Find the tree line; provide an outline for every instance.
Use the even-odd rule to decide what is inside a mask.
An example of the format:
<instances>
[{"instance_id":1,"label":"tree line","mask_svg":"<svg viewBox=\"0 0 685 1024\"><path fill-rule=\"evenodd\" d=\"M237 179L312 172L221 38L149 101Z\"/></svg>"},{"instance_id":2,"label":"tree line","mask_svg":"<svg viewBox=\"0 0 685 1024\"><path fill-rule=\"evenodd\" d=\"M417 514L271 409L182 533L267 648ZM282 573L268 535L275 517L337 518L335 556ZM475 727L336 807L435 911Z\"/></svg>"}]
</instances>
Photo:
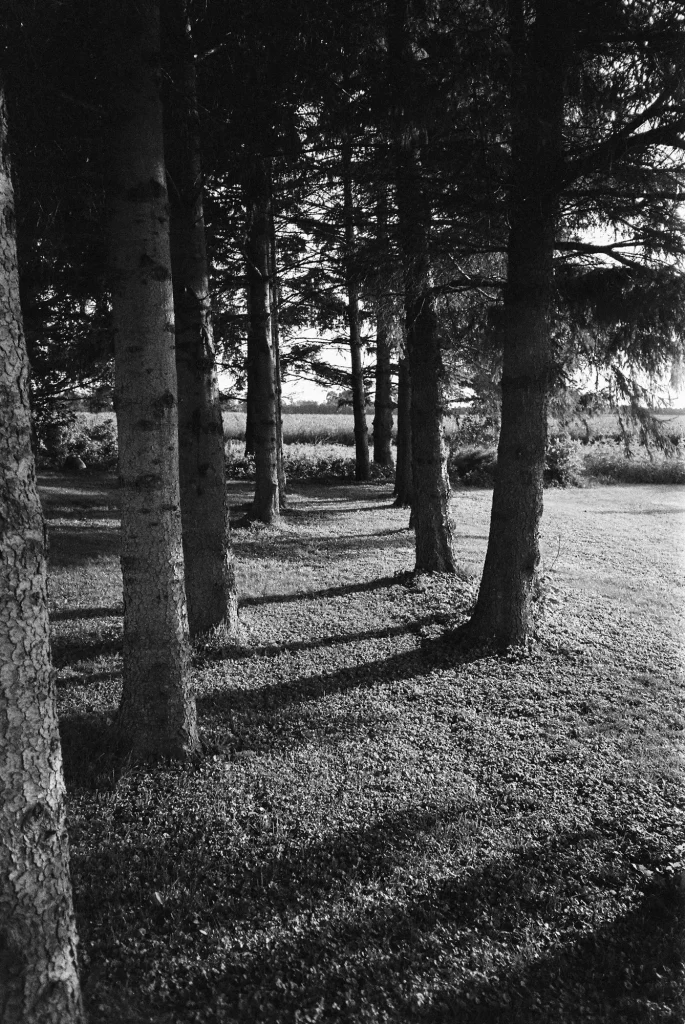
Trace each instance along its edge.
<instances>
[{"instance_id":1,"label":"tree line","mask_svg":"<svg viewBox=\"0 0 685 1024\"><path fill-rule=\"evenodd\" d=\"M499 382L501 428L487 553L476 605L456 638L461 645L507 647L527 639L536 589L548 401L576 366L656 373L682 352L685 95L685 25L676 0L601 1L354 0L308 5L296 0L196 4L189 0L129 0L118 3L6 6L0 120L2 421L0 425L2 574L0 630L0 774L3 784L0 908L0 1008L3 1021L83 1020L77 973L60 755L49 656L45 538L31 446L29 360L48 400L75 374L93 385L113 350L119 458L124 606L123 690L114 732L133 758L186 757L202 751L189 679L189 638L218 627L235 638L238 602L232 559L217 365L237 360L236 338L246 345L247 443L257 466L251 517L276 524L288 498L282 455L281 369L290 359L336 381L306 342L280 349L303 325L341 331L349 344L357 480L368 480L370 463L391 464L392 372L398 373L397 501L412 508L417 572L456 572L443 427L448 372L478 389L482 377ZM375 448L368 449L362 323L375 330Z\"/></svg>"}]
</instances>

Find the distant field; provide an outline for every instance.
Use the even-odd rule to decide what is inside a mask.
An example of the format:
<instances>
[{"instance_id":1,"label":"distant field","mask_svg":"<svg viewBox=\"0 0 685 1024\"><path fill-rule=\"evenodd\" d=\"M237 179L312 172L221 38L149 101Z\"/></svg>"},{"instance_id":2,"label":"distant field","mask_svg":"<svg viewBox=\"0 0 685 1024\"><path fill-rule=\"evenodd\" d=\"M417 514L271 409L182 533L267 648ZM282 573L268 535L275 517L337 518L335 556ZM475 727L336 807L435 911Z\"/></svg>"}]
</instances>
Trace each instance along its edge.
<instances>
[{"instance_id":1,"label":"distant field","mask_svg":"<svg viewBox=\"0 0 685 1024\"><path fill-rule=\"evenodd\" d=\"M353 414L287 413L283 415L284 439L285 443L331 443L349 445L354 445ZM617 413L607 412L585 418L575 417L567 422L550 416L550 433L568 433L572 438L585 439L587 421L591 437L605 437L621 433ZM685 438L685 409L660 410L655 415L669 435L676 433ZM224 412L223 417L226 440L245 440L245 412ZM115 420L114 413L78 413L78 421L91 428L99 423ZM445 419L445 431L448 437L457 433L457 421L453 415ZM373 429L373 414L369 413L366 418L369 432ZM626 427L630 433L635 430L635 425L627 420ZM466 417L461 413L459 418L463 422ZM395 415L394 420L396 430L397 419Z\"/></svg>"},{"instance_id":2,"label":"distant field","mask_svg":"<svg viewBox=\"0 0 685 1024\"><path fill-rule=\"evenodd\" d=\"M288 443L331 443L347 445L354 445L353 415L337 414L284 413L283 419L284 441ZM565 423L550 416L550 433L568 433L572 438L585 439L587 433L586 422L592 439L618 435L621 431L617 413L608 412L587 417L587 421L576 417ZM668 410L656 414L668 435L676 433L685 438L685 410ZM223 416L227 440L245 440L245 413L226 412ZM458 430L456 417L450 416L445 419L445 432L448 437L454 436ZM367 414L367 422L370 433L373 426L373 414ZM625 426L630 433L634 430L635 426L628 422ZM395 416L395 429L392 436L395 436L397 421Z\"/></svg>"},{"instance_id":3,"label":"distant field","mask_svg":"<svg viewBox=\"0 0 685 1024\"><path fill-rule=\"evenodd\" d=\"M354 446L354 423L352 415L307 413L299 413L291 414L285 413L283 417L283 426L284 442L289 444L298 443L333 443ZM223 416L225 435L228 440L245 440L245 413L233 412L225 412ZM368 431L372 431L373 415L367 414Z\"/></svg>"}]
</instances>

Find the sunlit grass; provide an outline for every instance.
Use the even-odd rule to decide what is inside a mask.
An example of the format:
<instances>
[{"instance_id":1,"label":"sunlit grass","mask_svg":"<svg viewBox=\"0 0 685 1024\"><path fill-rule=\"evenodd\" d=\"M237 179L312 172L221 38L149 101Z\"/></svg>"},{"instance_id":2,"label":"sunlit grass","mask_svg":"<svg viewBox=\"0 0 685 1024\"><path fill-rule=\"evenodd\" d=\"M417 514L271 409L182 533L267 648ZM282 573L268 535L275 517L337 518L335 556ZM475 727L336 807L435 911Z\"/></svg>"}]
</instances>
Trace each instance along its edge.
<instances>
[{"instance_id":1,"label":"sunlit grass","mask_svg":"<svg viewBox=\"0 0 685 1024\"><path fill-rule=\"evenodd\" d=\"M641 488L554 492L546 498L543 525L544 588L535 639L526 652L464 659L451 644L449 631L469 613L485 551L490 495L464 490L453 496L455 539L462 576L410 577L414 545L406 510L393 509L390 486L294 487L280 528L244 527L233 531L244 630L239 648L228 649L210 639L195 646L192 670L206 752L190 765L129 766L112 758L107 724L116 710L121 681L121 583L116 560L116 488L51 478L45 493L55 559L51 572L53 642L68 786L73 874L87 999L97 1024L228 1024L233 1021L282 1022L525 1024L660 1024L676 1019L682 993L682 781L677 755L684 728L678 673L683 571L674 562L679 490ZM250 485L229 485L234 507L250 499ZM111 534L100 554L93 535Z\"/></svg>"}]
</instances>

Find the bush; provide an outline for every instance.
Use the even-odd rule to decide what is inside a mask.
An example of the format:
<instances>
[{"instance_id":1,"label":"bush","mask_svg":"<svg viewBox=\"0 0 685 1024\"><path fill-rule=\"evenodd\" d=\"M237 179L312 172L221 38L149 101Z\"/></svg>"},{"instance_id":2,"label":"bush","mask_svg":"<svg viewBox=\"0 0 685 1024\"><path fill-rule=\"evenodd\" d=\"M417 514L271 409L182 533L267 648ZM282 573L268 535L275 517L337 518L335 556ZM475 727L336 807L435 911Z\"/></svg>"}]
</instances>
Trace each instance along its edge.
<instances>
[{"instance_id":1,"label":"bush","mask_svg":"<svg viewBox=\"0 0 685 1024\"><path fill-rule=\"evenodd\" d=\"M632 455L627 457L623 443L605 441L590 445L586 449L584 460L584 474L600 483L607 484L685 484L685 442L681 439L675 447L674 455L669 456L661 452L650 453L643 447L634 448Z\"/></svg>"},{"instance_id":2,"label":"bush","mask_svg":"<svg viewBox=\"0 0 685 1024\"><path fill-rule=\"evenodd\" d=\"M292 480L355 480L355 457L349 454L349 447L343 445L327 444L295 444L284 444L284 467L287 477ZM253 479L255 474L255 465L253 456L245 456L241 446L235 446L229 442L226 447L226 471L229 479ZM371 479L392 479L394 471L371 464Z\"/></svg>"},{"instance_id":3,"label":"bush","mask_svg":"<svg viewBox=\"0 0 685 1024\"><path fill-rule=\"evenodd\" d=\"M496 449L492 446L472 444L464 446L457 443L452 445L448 458L448 474L462 485L476 487L493 487L494 478L497 461ZM581 445L577 442L563 435L549 438L547 446L544 479L546 485L566 487L579 484L582 470Z\"/></svg>"},{"instance_id":4,"label":"bush","mask_svg":"<svg viewBox=\"0 0 685 1024\"><path fill-rule=\"evenodd\" d=\"M39 440L39 455L43 455L54 465L61 468L68 456L79 456L88 468L99 470L110 470L116 467L118 455L116 420L113 415L97 415L85 413L79 413L67 420L50 423L38 432Z\"/></svg>"},{"instance_id":5,"label":"bush","mask_svg":"<svg viewBox=\"0 0 685 1024\"><path fill-rule=\"evenodd\" d=\"M579 485L582 468L582 459L580 451L580 443L564 434L548 437L545 460L544 481L546 485L565 487Z\"/></svg>"},{"instance_id":6,"label":"bush","mask_svg":"<svg viewBox=\"0 0 685 1024\"><path fill-rule=\"evenodd\" d=\"M476 445L471 445L464 447L455 445L450 448L447 467L449 476L457 479L463 486L482 487L492 487L494 483L494 474L497 460L496 449L492 447L480 447Z\"/></svg>"},{"instance_id":7,"label":"bush","mask_svg":"<svg viewBox=\"0 0 685 1024\"><path fill-rule=\"evenodd\" d=\"M499 432L499 425L492 417L474 412L468 412L454 416L453 420L445 419L445 435L452 447L459 448L469 448L478 447L490 449L496 448Z\"/></svg>"}]
</instances>

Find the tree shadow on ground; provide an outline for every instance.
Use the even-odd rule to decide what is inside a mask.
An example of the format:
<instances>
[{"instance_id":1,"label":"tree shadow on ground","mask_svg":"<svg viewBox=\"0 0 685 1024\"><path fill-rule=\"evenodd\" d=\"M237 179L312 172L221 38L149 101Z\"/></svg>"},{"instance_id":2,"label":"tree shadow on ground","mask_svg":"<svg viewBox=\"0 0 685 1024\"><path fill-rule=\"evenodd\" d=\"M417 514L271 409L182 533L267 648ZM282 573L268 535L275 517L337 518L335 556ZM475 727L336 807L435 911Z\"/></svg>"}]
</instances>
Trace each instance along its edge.
<instances>
[{"instance_id":1,"label":"tree shadow on ground","mask_svg":"<svg viewBox=\"0 0 685 1024\"><path fill-rule=\"evenodd\" d=\"M360 689L416 678L436 670L455 667L474 662L491 655L478 650L463 650L439 638L434 640L424 639L419 647L384 658L330 672L308 675L287 683L278 682L250 690L228 687L218 688L198 698L198 710L226 716L227 724L232 714L243 713L271 718L276 710L293 704L319 700L324 695L343 693L353 688ZM453 616L438 614L414 620L400 626L367 633L342 635L281 646L278 650L283 651L304 649L308 646L321 647L390 635L417 632L428 626L439 625Z\"/></svg>"},{"instance_id":2,"label":"tree shadow on ground","mask_svg":"<svg viewBox=\"0 0 685 1024\"><path fill-rule=\"evenodd\" d=\"M379 816L374 823L348 827L276 854L272 844L257 842L256 859L250 862L219 835L214 846L191 849L184 834L155 847L154 877L142 879L143 887L153 887L160 873L197 870L216 882L204 892L201 886L158 907L146 900L145 925L151 937L162 944L169 933L182 939L186 967L183 990L175 992L174 1005L221 1009L219 1018L281 1022L302 1018L351 1022L374 1019L445 1024L579 1024L649 1024L675 1019L682 995L682 940L685 911L682 891L668 885L644 893L639 904L615 920L592 924L575 888L565 885L567 873L593 861L612 837L590 828L547 834L542 844L504 849L501 858L467 866L459 857L464 833L487 824L487 810L466 786L453 799L432 807L409 807ZM98 860L117 861L122 889L137 881L136 844L112 835L107 849L89 846L89 874L98 876ZM416 854L447 828L452 852L449 878L424 875L415 868ZM207 933L244 936L239 946L229 940L213 963L192 954ZM146 844L155 839L146 831L140 834L138 862L145 863ZM91 907L80 911L86 916L103 912Z\"/></svg>"},{"instance_id":3,"label":"tree shadow on ground","mask_svg":"<svg viewBox=\"0 0 685 1024\"><path fill-rule=\"evenodd\" d=\"M118 528L107 529L73 525L60 525L58 526L49 526L49 562L52 567L72 567L99 560L106 556L119 557L121 542Z\"/></svg>"},{"instance_id":4,"label":"tree shadow on ground","mask_svg":"<svg viewBox=\"0 0 685 1024\"><path fill-rule=\"evenodd\" d=\"M60 717L59 724L65 784L68 792L75 790L97 790L108 791L112 789L128 765L109 718L101 713L73 713Z\"/></svg>"},{"instance_id":5,"label":"tree shadow on ground","mask_svg":"<svg viewBox=\"0 0 685 1024\"><path fill-rule=\"evenodd\" d=\"M110 504L105 505L84 501L80 503L78 499L74 499L68 504L51 504L47 511L46 517L49 527L57 519L63 521L87 524L92 521L98 522L105 521L111 521L113 529L117 529L120 521L120 513L118 508Z\"/></svg>"},{"instance_id":6,"label":"tree shadow on ground","mask_svg":"<svg viewBox=\"0 0 685 1024\"><path fill-rule=\"evenodd\" d=\"M402 548L409 550L414 547L412 537L403 529L392 529L369 533L350 535L322 536L315 534L279 535L266 538L243 537L234 540L233 548L235 553L247 557L252 561L265 560L276 558L286 563L294 561L301 562L304 551L307 557L337 559L346 558L351 551L358 552L388 548Z\"/></svg>"},{"instance_id":7,"label":"tree shadow on ground","mask_svg":"<svg viewBox=\"0 0 685 1024\"><path fill-rule=\"evenodd\" d=\"M685 508L674 508L663 509L649 509L645 508L639 509L634 508L628 509L597 509L593 510L593 515L627 515L631 516L654 515L662 515L685 514Z\"/></svg>"},{"instance_id":8,"label":"tree shadow on ground","mask_svg":"<svg viewBox=\"0 0 685 1024\"><path fill-rule=\"evenodd\" d=\"M559 836L547 848L532 855L519 851L509 858L469 872L465 878L429 883L402 904L380 909L373 918L361 913L355 922L348 914L289 945L284 959L323 967L314 976L323 981L332 950L349 950L346 966L362 983L369 967L379 1002L390 993L394 1006L388 1017L401 1021L471 1022L475 1024L528 1024L532 1022L587 1021L623 1024L672 1019L671 1011L684 993L682 970L684 911L683 895L673 886L646 893L640 906L613 921L588 930L586 922L578 919L568 928L578 902L563 895L553 907L546 892L569 858L596 846L602 836L588 830ZM420 814L410 821L380 822L371 833L323 851L306 851L300 862L289 865L293 880L315 874L317 864L340 863L349 871L360 848L376 850L360 879L352 868L355 883L386 876L396 866L398 843L406 848L441 821L441 815ZM274 982L285 964L272 954L254 958L252 986L258 993L270 988L268 970ZM498 971L482 962L483 939L510 944L510 968ZM453 965L451 985L435 969L436 937L451 942L460 952ZM548 943L548 953L529 961L517 954L517 946L524 948L531 929L559 935ZM343 998L350 985L334 973L327 980L328 999ZM299 994L303 1004L310 1005L325 993L322 989ZM243 891L250 891L253 879L242 881ZM327 878L321 895L331 892Z\"/></svg>"},{"instance_id":9,"label":"tree shadow on ground","mask_svg":"<svg viewBox=\"0 0 685 1024\"><path fill-rule=\"evenodd\" d=\"M394 626L389 625L370 630L337 634L304 641L288 641L278 644L269 644L243 649L230 650L227 654L219 652L215 655L210 651L206 654L201 651L200 656L210 660L241 659L255 656L274 655L325 648L329 649L339 645L362 642L366 640L382 639L417 633L422 629L430 626L441 625L453 617L441 613L417 618ZM366 672L367 668L366 664L357 667L357 671Z\"/></svg>"},{"instance_id":10,"label":"tree shadow on ground","mask_svg":"<svg viewBox=\"0 0 685 1024\"><path fill-rule=\"evenodd\" d=\"M334 1019L354 1021L356 1017L380 1011L382 1018L410 1024L429 1021L438 1024L581 1024L653 1024L678 1019L683 1006L682 953L677 951L685 921L681 895L667 900L648 896L638 908L591 931L565 929L564 940L530 962L515 949L516 935L502 934L502 942L514 937L514 949L508 953L515 966L496 971L483 958L484 934L489 928L478 923L513 904L501 887L490 894L477 874L465 886L455 886L402 906L384 910L374 920L363 914L356 922L331 920L280 950L269 950L249 963L238 984L228 971L218 986L224 992L229 1009L255 1007L270 993L280 1005L264 1020L286 1019L295 1009L295 1003L305 1011L320 1006L344 1005L354 992L358 1006ZM289 971L307 979L292 1001L278 991L278 979ZM458 951L461 960L438 972L433 968L442 943L451 941L452 950ZM518 929L522 946L527 929L539 925L539 915L523 915ZM495 939L498 929L490 925L489 940ZM345 967L334 961L332 950L337 951Z\"/></svg>"},{"instance_id":11,"label":"tree shadow on ground","mask_svg":"<svg viewBox=\"0 0 685 1024\"><path fill-rule=\"evenodd\" d=\"M90 619L97 619L123 616L123 605L115 605L117 606L83 608L79 607L57 610L50 613L49 617L51 622L70 621L74 621Z\"/></svg>"},{"instance_id":12,"label":"tree shadow on ground","mask_svg":"<svg viewBox=\"0 0 685 1024\"><path fill-rule=\"evenodd\" d=\"M401 585L409 578L408 574L402 573L398 575L381 577L366 582L349 584L317 590L301 591L293 594L269 595L240 599L240 608L270 604L295 603L304 600L316 600L339 597L355 593L364 593L388 588L392 586Z\"/></svg>"},{"instance_id":13,"label":"tree shadow on ground","mask_svg":"<svg viewBox=\"0 0 685 1024\"><path fill-rule=\"evenodd\" d=\"M286 521L290 519L303 520L323 520L341 515L349 515L358 512L386 510L395 508L394 502L380 501L376 504L370 505L360 505L353 501L349 502L349 507L340 507L332 508L318 507L310 509L290 506L285 509L282 514Z\"/></svg>"},{"instance_id":14,"label":"tree shadow on ground","mask_svg":"<svg viewBox=\"0 0 685 1024\"><path fill-rule=\"evenodd\" d=\"M52 637L51 646L52 660L54 667L58 669L70 666L76 663L114 654L122 653L123 645L123 635L103 637L97 634L85 637L58 636Z\"/></svg>"},{"instance_id":15,"label":"tree shadow on ground","mask_svg":"<svg viewBox=\"0 0 685 1024\"><path fill-rule=\"evenodd\" d=\"M112 681L118 675L117 668L110 669L112 670L94 671L86 671L82 673L77 673L56 679L56 687L60 690L87 688L96 683L106 680Z\"/></svg>"}]
</instances>

